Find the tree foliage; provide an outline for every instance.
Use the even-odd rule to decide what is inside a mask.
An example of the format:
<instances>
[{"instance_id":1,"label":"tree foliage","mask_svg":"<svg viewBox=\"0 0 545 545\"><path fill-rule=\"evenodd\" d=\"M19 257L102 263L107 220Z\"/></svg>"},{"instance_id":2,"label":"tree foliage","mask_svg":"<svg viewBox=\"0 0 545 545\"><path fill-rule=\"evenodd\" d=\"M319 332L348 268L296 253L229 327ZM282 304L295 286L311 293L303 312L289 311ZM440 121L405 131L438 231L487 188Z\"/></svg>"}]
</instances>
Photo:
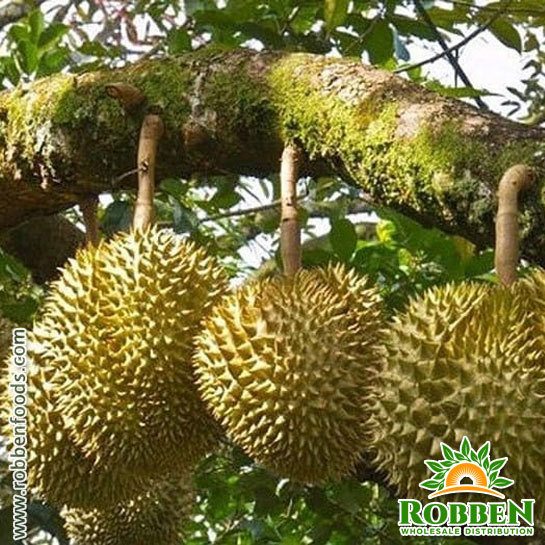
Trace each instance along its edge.
<instances>
[{"instance_id":1,"label":"tree foliage","mask_svg":"<svg viewBox=\"0 0 545 545\"><path fill-rule=\"evenodd\" d=\"M307 52L357 58L399 73L442 93L471 101L481 98L486 102L487 91L467 85L455 86L426 77L431 64L446 57L440 37L459 60L467 37L484 33L498 40L499 46L518 53L527 71L518 88L507 88L503 100L507 115L526 116L529 123L541 122L545 97L543 82L545 55L541 44L545 13L542 0L509 0L482 3L475 0L422 1L428 18L421 17L412 0L225 0L143 0L131 2L125 0L55 1L25 11L13 20L0 16L4 40L0 58L0 83L5 89L23 85L37 78L60 71L79 73L123 64L144 57L174 55L213 44L227 48L244 47ZM188 545L302 544L365 545L407 543L421 545L442 540L398 537L396 503L390 492L374 482L356 477L324 488L304 487L267 473L228 443L221 453L204 460L196 475L198 501L187 529ZM363 204L366 195L334 178L305 179L300 183L301 203L300 219L304 233L303 262L308 266L334 261L346 262L372 277L381 287L391 313L404 306L408 298L434 284L473 278L485 282L492 281L492 251L436 230L429 230L395 212ZM204 244L223 260L234 279L267 274L278 265L279 185L276 178L253 181L226 174L185 180L170 178L160 181L156 198L157 221ZM4 251L0 251L0 312L19 324L28 324L39 307L45 289L35 285L25 268ZM115 191L101 202L100 227L104 237L129 226L134 196L131 192ZM54 509L33 502L34 539L44 539L40 529L66 543ZM4 536L9 512L9 495L0 496L4 510L0 512L0 535ZM429 52L429 59L418 63L412 58L415 48ZM462 60L452 66L453 73L460 74ZM76 210L66 213L75 222L80 220ZM453 545L465 542L449 539Z\"/></svg>"}]
</instances>

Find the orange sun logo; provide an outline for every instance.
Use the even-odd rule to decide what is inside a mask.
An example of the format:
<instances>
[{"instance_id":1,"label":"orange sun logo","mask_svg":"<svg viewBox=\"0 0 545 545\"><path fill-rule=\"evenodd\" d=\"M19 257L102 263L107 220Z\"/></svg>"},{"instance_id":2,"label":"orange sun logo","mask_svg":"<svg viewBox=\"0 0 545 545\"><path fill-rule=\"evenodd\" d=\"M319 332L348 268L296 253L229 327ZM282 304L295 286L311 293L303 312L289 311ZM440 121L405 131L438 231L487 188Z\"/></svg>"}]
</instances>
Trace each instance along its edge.
<instances>
[{"instance_id":1,"label":"orange sun logo","mask_svg":"<svg viewBox=\"0 0 545 545\"><path fill-rule=\"evenodd\" d=\"M502 458L490 461L490 442L485 443L478 451L473 450L467 437L463 437L459 452L453 449L444 443L440 443L445 460L438 461L430 460L425 461L426 465L434 472L433 478L420 483L421 488L434 491L427 496L431 498L454 493L475 493L491 495L503 499L505 496L493 488L506 488L512 485L514 481L500 476L500 472L509 458ZM464 479L469 479L471 484L463 483Z\"/></svg>"}]
</instances>

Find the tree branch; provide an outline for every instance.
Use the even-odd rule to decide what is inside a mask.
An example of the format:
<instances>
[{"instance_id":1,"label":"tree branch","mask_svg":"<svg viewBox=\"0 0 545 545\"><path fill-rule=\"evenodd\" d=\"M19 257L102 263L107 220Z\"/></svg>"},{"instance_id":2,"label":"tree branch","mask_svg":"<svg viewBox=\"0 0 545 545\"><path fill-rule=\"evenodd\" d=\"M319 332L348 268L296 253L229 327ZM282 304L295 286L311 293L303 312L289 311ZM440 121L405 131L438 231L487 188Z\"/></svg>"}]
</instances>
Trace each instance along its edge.
<instances>
[{"instance_id":1,"label":"tree branch","mask_svg":"<svg viewBox=\"0 0 545 545\"><path fill-rule=\"evenodd\" d=\"M35 0L31 2L23 0L13 0L13 1L1 7L0 8L0 29L23 18L33 9L42 5L47 0Z\"/></svg>"},{"instance_id":2,"label":"tree branch","mask_svg":"<svg viewBox=\"0 0 545 545\"><path fill-rule=\"evenodd\" d=\"M462 80L466 87L473 88L473 86L469 78L452 52L435 24L422 4L420 0L413 0L417 11L436 36L438 42L441 46L445 55L448 59L458 77ZM474 100L481 109L488 110L488 107L480 97L475 97Z\"/></svg>"},{"instance_id":3,"label":"tree branch","mask_svg":"<svg viewBox=\"0 0 545 545\"><path fill-rule=\"evenodd\" d=\"M478 5L468 2L461 0L445 0L452 4L470 8L478 11L482 11L503 14L525 14L531 16L545 16L545 9L541 10L532 8L514 7L509 7L509 9L503 8L499 8L491 6L483 5Z\"/></svg>"},{"instance_id":4,"label":"tree branch","mask_svg":"<svg viewBox=\"0 0 545 545\"><path fill-rule=\"evenodd\" d=\"M165 129L157 161L157 177L187 178L194 174L212 175L220 173L265 177L278 172L283 140L298 141L309 157L300 176L338 176L364 193L378 206L388 206L420 222L467 238L480 248L494 245L495 194L503 172L512 164L525 163L535 170L537 183L523 203L521 249L525 258L545 265L545 218L540 197L545 176L545 131L480 112L468 104L438 95L393 74L351 60L327 58L319 55L206 49L179 57L150 60L115 70L42 78L24 89L0 93L0 133L4 136L0 150L0 229L12 226L34 216L55 213L80 201L82 197L111 190L111 181L135 168L139 129L145 110L127 111L106 92L106 86L119 81L143 90L148 104L161 104ZM122 178L120 188L135 188L137 173Z\"/></svg>"},{"instance_id":5,"label":"tree branch","mask_svg":"<svg viewBox=\"0 0 545 545\"><path fill-rule=\"evenodd\" d=\"M281 199L277 199L272 202L254 207L228 211L200 219L198 223L204 223L233 217L254 215L263 212L280 208L281 203ZM338 209L339 205L334 201L326 201L322 202L312 201L305 204L306 195L296 197L298 201L306 211L309 217L316 218L328 218L334 210ZM347 206L346 214L372 213L374 211L372 206L368 203L363 201L350 201Z\"/></svg>"},{"instance_id":6,"label":"tree branch","mask_svg":"<svg viewBox=\"0 0 545 545\"><path fill-rule=\"evenodd\" d=\"M453 54L466 45L480 34L489 29L492 24L498 19L500 15L504 13L502 10L498 10L484 25L478 27L459 42L453 46L435 55L417 63L412 64L408 66L403 66L395 70L394 73L398 74L413 70L429 64L433 63L449 54Z\"/></svg>"},{"instance_id":7,"label":"tree branch","mask_svg":"<svg viewBox=\"0 0 545 545\"><path fill-rule=\"evenodd\" d=\"M9 253L18 259L31 273L34 281L40 284L53 280L58 276L59 268L65 264L66 260L74 256L77 248L82 246L84 242L84 233L67 219L60 215L34 218L0 235L0 245Z\"/></svg>"}]
</instances>

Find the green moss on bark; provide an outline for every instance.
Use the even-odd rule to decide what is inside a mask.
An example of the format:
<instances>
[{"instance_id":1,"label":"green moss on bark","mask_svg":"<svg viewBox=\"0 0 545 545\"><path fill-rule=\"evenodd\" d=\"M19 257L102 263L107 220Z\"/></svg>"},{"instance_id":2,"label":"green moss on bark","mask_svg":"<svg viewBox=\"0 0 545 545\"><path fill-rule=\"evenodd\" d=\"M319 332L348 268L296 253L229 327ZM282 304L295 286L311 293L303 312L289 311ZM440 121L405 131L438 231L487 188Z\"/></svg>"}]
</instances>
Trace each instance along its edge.
<instances>
[{"instance_id":1,"label":"green moss on bark","mask_svg":"<svg viewBox=\"0 0 545 545\"><path fill-rule=\"evenodd\" d=\"M302 54L257 53L246 50L228 51L212 48L175 58L145 61L119 70L105 70L89 74L56 76L36 82L29 89L0 94L0 184L57 182L57 194L68 193L63 202L75 200L69 191L88 192L107 190L113 177L134 169L137 142L142 117L149 106L161 109L166 129L160 148L159 165L167 176L199 171L262 175L277 170L282 141L298 140L312 161L310 169L317 173L336 173L357 184L376 201L487 244L492 238L496 187L505 169L521 161L538 168L539 199L531 199L523 217L523 230L528 240L545 239L543 212L543 140L538 132L483 115L457 102L438 97L389 74L368 68L356 62ZM140 88L147 100L137 111L126 112L118 101L106 94L106 83L125 82ZM36 200L43 198L36 190Z\"/></svg>"},{"instance_id":2,"label":"green moss on bark","mask_svg":"<svg viewBox=\"0 0 545 545\"><path fill-rule=\"evenodd\" d=\"M299 141L310 156L328 158L333 165L341 163L353 179L377 202L405 210L411 210L424 217L434 218L438 224L460 224L469 229L477 229L483 238L489 237L495 211L495 189L504 171L515 163L535 164L545 148L544 142L526 140L507 142L500 146L492 146L489 139L469 136L462 119L436 119L422 123L408 135L400 133L400 118L410 102L401 91L385 99L381 89L365 88L356 100L344 100L341 86L324 89L324 74L330 65L339 63L336 59L324 59L319 62L309 55L293 55L280 61L271 72L270 81L284 139ZM544 173L539 171L540 181Z\"/></svg>"}]
</instances>

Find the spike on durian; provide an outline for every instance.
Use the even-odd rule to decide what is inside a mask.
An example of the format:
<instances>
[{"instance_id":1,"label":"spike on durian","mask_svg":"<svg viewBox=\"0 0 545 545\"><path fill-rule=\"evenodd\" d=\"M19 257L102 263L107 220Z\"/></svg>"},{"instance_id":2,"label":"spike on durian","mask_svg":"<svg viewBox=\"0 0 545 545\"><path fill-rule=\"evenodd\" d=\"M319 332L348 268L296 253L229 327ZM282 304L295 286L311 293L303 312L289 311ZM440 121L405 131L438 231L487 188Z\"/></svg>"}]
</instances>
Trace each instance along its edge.
<instances>
[{"instance_id":1,"label":"spike on durian","mask_svg":"<svg viewBox=\"0 0 545 545\"><path fill-rule=\"evenodd\" d=\"M289 278L280 278L250 283L219 303L204 322L195 357L195 367L201 394L215 416L238 444L257 461L281 475L305 482L318 482L339 478L352 470L366 445L367 415L362 405L374 380L379 359L382 322L380 295L365 277L360 277L340 266L300 272Z\"/></svg>"},{"instance_id":2,"label":"spike on durian","mask_svg":"<svg viewBox=\"0 0 545 545\"><path fill-rule=\"evenodd\" d=\"M219 431L207 414L195 388L191 365L194 338L201 319L227 290L228 280L220 266L201 249L170 232L152 228L120 234L94 248L87 247L68 263L58 281L53 283L40 318L34 329L36 351L33 355L36 366L49 375L50 386L54 393L53 406L61 418L59 424L70 436L72 442L91 460L98 459L110 470L129 466L134 473L150 477L177 467L190 466L215 445Z\"/></svg>"}]
</instances>

